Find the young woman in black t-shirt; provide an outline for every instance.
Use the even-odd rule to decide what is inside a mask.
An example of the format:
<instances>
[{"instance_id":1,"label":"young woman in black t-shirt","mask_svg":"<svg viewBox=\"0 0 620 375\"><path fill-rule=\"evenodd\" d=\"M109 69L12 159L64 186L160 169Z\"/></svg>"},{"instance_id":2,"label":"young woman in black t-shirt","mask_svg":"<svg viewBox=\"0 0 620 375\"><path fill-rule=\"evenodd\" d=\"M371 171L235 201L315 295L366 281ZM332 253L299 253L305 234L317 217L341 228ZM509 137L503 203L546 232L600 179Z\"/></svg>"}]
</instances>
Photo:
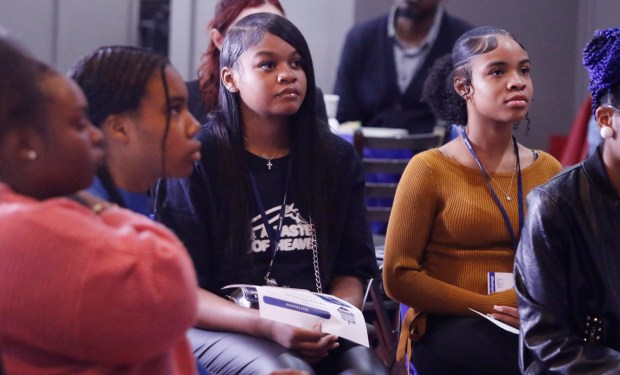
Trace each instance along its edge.
<instances>
[{"instance_id":1,"label":"young woman in black t-shirt","mask_svg":"<svg viewBox=\"0 0 620 375\"><path fill-rule=\"evenodd\" d=\"M266 373L283 368L295 368L323 374L336 373L349 369L357 373L380 374L386 372L372 350L323 333L319 327L304 329L262 319L256 310L241 308L221 298L223 285L240 283L287 286L331 293L361 308L364 280L377 275L377 267L363 199L364 178L361 164L351 145L329 132L316 118L314 71L307 43L297 28L283 17L274 14L258 13L246 17L227 32L220 59L220 110L213 113L198 137L203 142L202 157L189 180L166 180L158 184L155 216L174 230L185 243L192 256L202 288L198 327L190 333L196 356L214 373Z\"/></svg>"}]
</instances>

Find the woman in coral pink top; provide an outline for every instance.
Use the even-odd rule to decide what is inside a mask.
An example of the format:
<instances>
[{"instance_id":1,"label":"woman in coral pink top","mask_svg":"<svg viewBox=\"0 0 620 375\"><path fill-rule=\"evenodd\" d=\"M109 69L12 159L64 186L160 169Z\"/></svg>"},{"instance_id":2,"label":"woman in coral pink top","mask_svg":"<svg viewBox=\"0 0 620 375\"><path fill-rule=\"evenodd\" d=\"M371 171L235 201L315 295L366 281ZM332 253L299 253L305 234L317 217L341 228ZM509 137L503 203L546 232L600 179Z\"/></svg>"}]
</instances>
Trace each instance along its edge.
<instances>
[{"instance_id":1,"label":"woman in coral pink top","mask_svg":"<svg viewBox=\"0 0 620 375\"><path fill-rule=\"evenodd\" d=\"M196 279L191 262L179 240L164 227L142 216L83 195L71 195L90 185L96 169L103 159L102 134L89 121L86 115L87 104L83 93L75 83L30 58L5 39L0 38L0 143L0 354L5 374L195 374L195 364L184 333L197 320Z\"/></svg>"}]
</instances>

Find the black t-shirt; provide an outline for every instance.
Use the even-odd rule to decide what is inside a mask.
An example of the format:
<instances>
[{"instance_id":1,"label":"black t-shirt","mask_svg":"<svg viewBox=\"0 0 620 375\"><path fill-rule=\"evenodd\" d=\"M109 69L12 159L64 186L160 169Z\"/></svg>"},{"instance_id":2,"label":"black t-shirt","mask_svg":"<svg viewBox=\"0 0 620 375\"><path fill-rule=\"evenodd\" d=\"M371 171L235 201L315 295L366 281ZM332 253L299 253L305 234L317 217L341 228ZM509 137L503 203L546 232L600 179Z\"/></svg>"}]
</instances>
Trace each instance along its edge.
<instances>
[{"instance_id":1,"label":"black t-shirt","mask_svg":"<svg viewBox=\"0 0 620 375\"><path fill-rule=\"evenodd\" d=\"M280 231L279 247L275 254L274 262L270 276L280 285L316 291L313 261L313 227L307 214L300 212L297 198L298 194L293 183L287 183L295 172L294 167L290 167L291 176L287 176L289 168L290 156L270 160L271 168L269 170L268 160L247 152L249 168L256 182L256 186L265 211L265 215L272 230L273 235L277 236L286 186L288 185L284 215ZM256 196L252 188L252 195L250 200L251 218L251 227L250 250L252 254L252 260L261 277L265 276L274 250L270 247L271 241L265 227L264 220L256 200ZM262 279L260 284L265 283Z\"/></svg>"},{"instance_id":2,"label":"black t-shirt","mask_svg":"<svg viewBox=\"0 0 620 375\"><path fill-rule=\"evenodd\" d=\"M174 231L186 246L193 260L200 286L215 293L223 294L222 287L229 284L245 283L263 285L271 255L264 251L249 256L249 264L223 264L224 258L222 251L231 235L246 235L248 229L247 224L239 228L224 228L229 201L222 198L228 194L234 194L223 182L222 156L216 135L211 124L202 128L198 137L203 143L201 160L195 164L194 173L187 179L164 179L158 184L154 200L156 204L155 217ZM364 177L362 165L351 144L331 133L326 133L322 138L326 151L325 180L325 220L324 245L319 250L321 281L324 292L330 293L330 281L336 276L350 276L366 279L379 275L371 234L366 217L366 209L364 203ZM308 237L306 227L302 223L310 221L308 212L299 212L299 201L300 191L295 191L295 184L291 183L285 218L282 231L282 249L276 257L273 278L281 284L312 290L316 290L311 251L304 244ZM273 165L271 172L267 168L267 160L251 155L246 155L250 166L255 172L258 186L267 211L276 208L269 215L275 225L282 200L288 157L271 161ZM259 218L259 213L249 184L248 201L254 218ZM293 176L304 173L293 165L292 172ZM269 237L258 234L254 236L262 241ZM251 242L258 249L264 245L260 242ZM261 226L263 222L253 219L257 226ZM302 246L305 250L294 250Z\"/></svg>"}]
</instances>

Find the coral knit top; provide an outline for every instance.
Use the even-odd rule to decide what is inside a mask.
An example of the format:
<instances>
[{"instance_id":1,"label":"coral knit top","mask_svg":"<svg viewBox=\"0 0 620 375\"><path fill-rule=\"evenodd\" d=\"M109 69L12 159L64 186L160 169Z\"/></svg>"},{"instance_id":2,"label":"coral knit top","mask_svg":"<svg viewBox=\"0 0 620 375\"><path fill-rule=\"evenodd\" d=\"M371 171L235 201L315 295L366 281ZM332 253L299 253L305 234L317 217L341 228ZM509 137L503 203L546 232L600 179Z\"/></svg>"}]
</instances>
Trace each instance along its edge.
<instances>
[{"instance_id":1,"label":"coral knit top","mask_svg":"<svg viewBox=\"0 0 620 375\"><path fill-rule=\"evenodd\" d=\"M487 272L512 272L515 254L510 236L501 212L492 197L479 169L468 168L445 156L437 148L415 155L407 167L399 183L387 232L383 275L386 292L392 298L413 308L418 312L433 314L459 316L470 316L475 315L467 308L473 308L484 313L492 313L494 305L504 305L516 307L516 295L514 289L487 295ZM518 210L517 173L491 173L491 184L509 216L515 235L520 236ZM561 170L561 165L549 154L538 151L538 158L530 165L522 170L524 201L527 193L535 187L544 183ZM507 194L512 198L509 202L506 198Z\"/></svg>"},{"instance_id":2,"label":"coral knit top","mask_svg":"<svg viewBox=\"0 0 620 375\"><path fill-rule=\"evenodd\" d=\"M182 244L171 231L147 218L124 209L112 208L97 214L73 200L58 198L40 201L15 193L7 185L0 183L0 356L6 374L163 375L191 375L196 373L196 366L185 332L195 323L197 311L197 282L191 261Z\"/></svg>"}]
</instances>

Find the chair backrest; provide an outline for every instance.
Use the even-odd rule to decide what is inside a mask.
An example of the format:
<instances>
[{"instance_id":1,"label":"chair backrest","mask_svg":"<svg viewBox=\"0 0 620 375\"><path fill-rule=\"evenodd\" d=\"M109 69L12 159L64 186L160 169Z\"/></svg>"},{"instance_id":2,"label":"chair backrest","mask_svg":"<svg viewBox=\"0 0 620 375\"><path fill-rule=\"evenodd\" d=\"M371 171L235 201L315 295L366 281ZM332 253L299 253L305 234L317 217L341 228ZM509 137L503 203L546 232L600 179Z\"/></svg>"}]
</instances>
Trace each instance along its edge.
<instances>
[{"instance_id":1,"label":"chair backrest","mask_svg":"<svg viewBox=\"0 0 620 375\"><path fill-rule=\"evenodd\" d=\"M441 146L445 135L445 129L437 128L431 133L396 135L390 137L365 135L362 128L354 131L353 142L356 151L362 160L366 176L366 184L364 193L367 198L387 198L374 200L372 204L368 204L368 221L373 222L387 222L391 212L392 197L394 197L399 179L412 156L416 153Z\"/></svg>"},{"instance_id":2,"label":"chair backrest","mask_svg":"<svg viewBox=\"0 0 620 375\"><path fill-rule=\"evenodd\" d=\"M558 158L563 167L571 166L578 163L586 158L589 149L588 140L588 127L589 121L592 117L592 107L591 96L585 99L574 119L569 132L565 139L564 146L562 153Z\"/></svg>"}]
</instances>

